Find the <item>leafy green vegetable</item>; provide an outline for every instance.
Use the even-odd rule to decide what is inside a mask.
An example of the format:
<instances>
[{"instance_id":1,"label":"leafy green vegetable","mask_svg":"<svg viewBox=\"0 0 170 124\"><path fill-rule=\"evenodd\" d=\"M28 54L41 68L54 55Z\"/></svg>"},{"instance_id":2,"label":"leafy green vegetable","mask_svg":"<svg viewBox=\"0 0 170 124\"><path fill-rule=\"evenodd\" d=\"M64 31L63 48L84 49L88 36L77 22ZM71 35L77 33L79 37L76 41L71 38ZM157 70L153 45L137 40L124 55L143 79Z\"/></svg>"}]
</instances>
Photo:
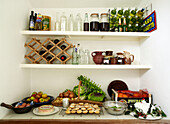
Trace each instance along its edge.
<instances>
[{"instance_id":1,"label":"leafy green vegetable","mask_svg":"<svg viewBox=\"0 0 170 124\"><path fill-rule=\"evenodd\" d=\"M102 102L105 97L106 96L100 93L97 93L93 92L88 95L88 100L96 101L101 102Z\"/></svg>"},{"instance_id":2,"label":"leafy green vegetable","mask_svg":"<svg viewBox=\"0 0 170 124\"><path fill-rule=\"evenodd\" d=\"M87 93L86 92L86 88L84 86L80 86L80 95ZM78 95L78 85L74 87L73 90L74 93L77 97Z\"/></svg>"},{"instance_id":3,"label":"leafy green vegetable","mask_svg":"<svg viewBox=\"0 0 170 124\"><path fill-rule=\"evenodd\" d=\"M87 97L87 95L85 94L81 95L80 96L80 100L85 100Z\"/></svg>"}]
</instances>

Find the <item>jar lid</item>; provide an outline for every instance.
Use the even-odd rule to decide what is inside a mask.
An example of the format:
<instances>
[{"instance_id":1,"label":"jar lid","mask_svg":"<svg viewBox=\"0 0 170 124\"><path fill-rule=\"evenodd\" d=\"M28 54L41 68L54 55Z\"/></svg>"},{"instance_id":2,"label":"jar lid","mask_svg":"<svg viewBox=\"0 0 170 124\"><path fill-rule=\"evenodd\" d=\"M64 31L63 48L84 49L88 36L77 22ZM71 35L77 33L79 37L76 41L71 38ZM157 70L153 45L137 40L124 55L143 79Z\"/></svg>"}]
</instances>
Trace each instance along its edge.
<instances>
[{"instance_id":1,"label":"jar lid","mask_svg":"<svg viewBox=\"0 0 170 124\"><path fill-rule=\"evenodd\" d=\"M123 53L119 52L115 54L119 55L123 55Z\"/></svg>"},{"instance_id":2,"label":"jar lid","mask_svg":"<svg viewBox=\"0 0 170 124\"><path fill-rule=\"evenodd\" d=\"M108 13L101 13L101 16L105 15L108 16Z\"/></svg>"},{"instance_id":3,"label":"jar lid","mask_svg":"<svg viewBox=\"0 0 170 124\"><path fill-rule=\"evenodd\" d=\"M96 13L92 13L91 16L93 15L97 15L98 16L100 14Z\"/></svg>"}]
</instances>

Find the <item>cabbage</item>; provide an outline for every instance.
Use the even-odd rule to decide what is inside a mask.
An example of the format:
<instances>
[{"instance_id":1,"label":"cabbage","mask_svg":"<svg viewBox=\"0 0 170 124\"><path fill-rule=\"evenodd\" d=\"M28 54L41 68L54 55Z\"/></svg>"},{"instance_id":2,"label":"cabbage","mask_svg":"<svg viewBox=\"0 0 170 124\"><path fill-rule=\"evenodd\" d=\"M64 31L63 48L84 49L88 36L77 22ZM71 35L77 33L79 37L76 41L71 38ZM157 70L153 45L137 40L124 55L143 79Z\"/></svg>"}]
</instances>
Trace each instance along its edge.
<instances>
[{"instance_id":1,"label":"cabbage","mask_svg":"<svg viewBox=\"0 0 170 124\"><path fill-rule=\"evenodd\" d=\"M88 100L97 101L98 102L102 102L104 100L105 96L106 95L99 93L93 92L88 95Z\"/></svg>"},{"instance_id":2,"label":"cabbage","mask_svg":"<svg viewBox=\"0 0 170 124\"><path fill-rule=\"evenodd\" d=\"M80 95L82 95L86 93L86 88L84 86L80 86ZM73 88L73 91L77 97L78 95L78 88L79 86L78 85Z\"/></svg>"}]
</instances>

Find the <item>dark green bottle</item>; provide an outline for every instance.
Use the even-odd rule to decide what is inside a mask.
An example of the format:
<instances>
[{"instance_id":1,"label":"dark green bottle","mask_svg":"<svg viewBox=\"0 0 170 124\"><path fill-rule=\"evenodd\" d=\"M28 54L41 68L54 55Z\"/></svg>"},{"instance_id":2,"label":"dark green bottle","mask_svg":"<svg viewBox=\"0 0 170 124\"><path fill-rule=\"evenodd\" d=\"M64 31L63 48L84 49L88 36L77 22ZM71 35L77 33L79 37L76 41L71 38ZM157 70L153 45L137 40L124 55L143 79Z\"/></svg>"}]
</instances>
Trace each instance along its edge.
<instances>
[{"instance_id":1,"label":"dark green bottle","mask_svg":"<svg viewBox=\"0 0 170 124\"><path fill-rule=\"evenodd\" d=\"M130 23L127 27L127 32L132 32L132 27Z\"/></svg>"},{"instance_id":2,"label":"dark green bottle","mask_svg":"<svg viewBox=\"0 0 170 124\"><path fill-rule=\"evenodd\" d=\"M111 15L114 16L116 15L116 8L115 8L111 11Z\"/></svg>"},{"instance_id":3,"label":"dark green bottle","mask_svg":"<svg viewBox=\"0 0 170 124\"><path fill-rule=\"evenodd\" d=\"M126 19L124 16L123 23L123 30L121 31L126 32L127 32L127 28Z\"/></svg>"},{"instance_id":4,"label":"dark green bottle","mask_svg":"<svg viewBox=\"0 0 170 124\"><path fill-rule=\"evenodd\" d=\"M122 27L121 18L119 18L119 22L118 29L119 32L122 32Z\"/></svg>"}]
</instances>

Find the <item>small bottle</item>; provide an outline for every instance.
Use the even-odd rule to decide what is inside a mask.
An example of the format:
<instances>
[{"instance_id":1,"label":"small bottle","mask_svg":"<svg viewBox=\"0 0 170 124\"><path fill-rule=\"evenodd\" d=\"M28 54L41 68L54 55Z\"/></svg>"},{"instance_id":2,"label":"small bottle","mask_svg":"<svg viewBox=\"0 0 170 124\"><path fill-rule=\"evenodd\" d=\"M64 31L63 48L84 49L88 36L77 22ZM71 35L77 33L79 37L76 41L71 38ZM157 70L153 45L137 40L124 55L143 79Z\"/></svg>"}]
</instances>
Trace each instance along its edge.
<instances>
[{"instance_id":1,"label":"small bottle","mask_svg":"<svg viewBox=\"0 0 170 124\"><path fill-rule=\"evenodd\" d=\"M60 24L59 17L59 13L57 12L56 16L55 29L56 31L60 31Z\"/></svg>"},{"instance_id":2,"label":"small bottle","mask_svg":"<svg viewBox=\"0 0 170 124\"><path fill-rule=\"evenodd\" d=\"M66 45L61 45L60 47L63 51L66 47Z\"/></svg>"},{"instance_id":3,"label":"small bottle","mask_svg":"<svg viewBox=\"0 0 170 124\"><path fill-rule=\"evenodd\" d=\"M119 18L119 22L118 29L119 32L122 32L122 27L121 22L121 18Z\"/></svg>"},{"instance_id":4,"label":"small bottle","mask_svg":"<svg viewBox=\"0 0 170 124\"><path fill-rule=\"evenodd\" d=\"M84 31L89 31L89 26L88 13L85 13L84 28Z\"/></svg>"},{"instance_id":5,"label":"small bottle","mask_svg":"<svg viewBox=\"0 0 170 124\"><path fill-rule=\"evenodd\" d=\"M37 17L37 13L35 13L34 20L34 25L36 23Z\"/></svg>"},{"instance_id":6,"label":"small bottle","mask_svg":"<svg viewBox=\"0 0 170 124\"><path fill-rule=\"evenodd\" d=\"M61 17L60 18L60 23L61 31L67 31L67 19L64 12L63 12Z\"/></svg>"},{"instance_id":7,"label":"small bottle","mask_svg":"<svg viewBox=\"0 0 170 124\"><path fill-rule=\"evenodd\" d=\"M76 17L76 23L75 28L76 26L76 31L82 31L82 20L79 12Z\"/></svg>"},{"instance_id":8,"label":"small bottle","mask_svg":"<svg viewBox=\"0 0 170 124\"><path fill-rule=\"evenodd\" d=\"M34 30L35 28L35 22L34 11L31 11L31 13L29 23L29 30Z\"/></svg>"},{"instance_id":9,"label":"small bottle","mask_svg":"<svg viewBox=\"0 0 170 124\"><path fill-rule=\"evenodd\" d=\"M69 32L70 31L74 31L74 21L73 14L70 14L69 20L68 23L69 21L68 27Z\"/></svg>"},{"instance_id":10,"label":"small bottle","mask_svg":"<svg viewBox=\"0 0 170 124\"><path fill-rule=\"evenodd\" d=\"M62 61L66 60L68 58L64 55L61 55L60 58Z\"/></svg>"}]
</instances>

